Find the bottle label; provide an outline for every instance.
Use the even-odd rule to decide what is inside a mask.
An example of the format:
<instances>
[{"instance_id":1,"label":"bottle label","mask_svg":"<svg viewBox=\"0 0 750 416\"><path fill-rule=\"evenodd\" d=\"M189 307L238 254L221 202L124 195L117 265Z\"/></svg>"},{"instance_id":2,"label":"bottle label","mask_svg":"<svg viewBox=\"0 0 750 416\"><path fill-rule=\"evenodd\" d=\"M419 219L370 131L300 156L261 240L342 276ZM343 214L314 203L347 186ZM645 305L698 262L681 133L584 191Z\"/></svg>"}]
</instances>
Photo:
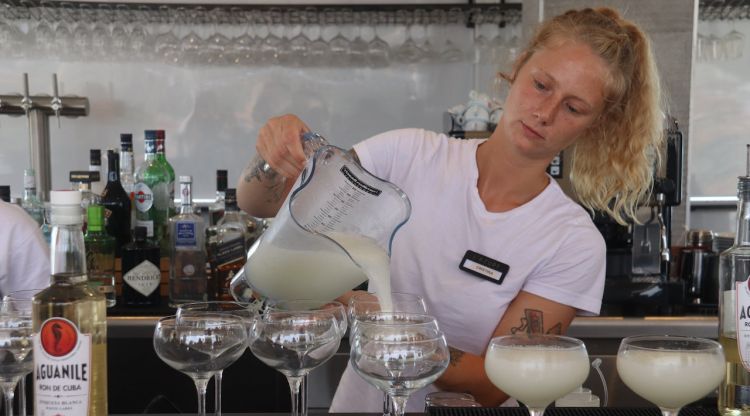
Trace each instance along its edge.
<instances>
[{"instance_id":1,"label":"bottle label","mask_svg":"<svg viewBox=\"0 0 750 416\"><path fill-rule=\"evenodd\" d=\"M161 273L158 267L149 261L145 260L124 274L123 281L136 291L146 297L152 294L159 287L161 280Z\"/></svg>"},{"instance_id":2,"label":"bottle label","mask_svg":"<svg viewBox=\"0 0 750 416\"><path fill-rule=\"evenodd\" d=\"M243 236L230 240L219 245L216 250L215 256L218 267L225 266L232 263L240 261L244 262L246 254L245 249L245 241Z\"/></svg>"},{"instance_id":3,"label":"bottle label","mask_svg":"<svg viewBox=\"0 0 750 416\"><path fill-rule=\"evenodd\" d=\"M154 203L154 194L150 188L144 183L140 182L135 185L134 190L135 204L138 211L146 213L153 205Z\"/></svg>"},{"instance_id":4,"label":"bottle label","mask_svg":"<svg viewBox=\"0 0 750 416\"><path fill-rule=\"evenodd\" d=\"M28 176L24 176L24 189L35 189L36 185L35 182L35 178L34 176L30 176L26 175Z\"/></svg>"},{"instance_id":5,"label":"bottle label","mask_svg":"<svg viewBox=\"0 0 750 416\"><path fill-rule=\"evenodd\" d=\"M43 322L40 330L33 339L35 414L41 416L57 416L88 415L90 391L91 363L91 335L81 333L73 322L59 317L54 317Z\"/></svg>"},{"instance_id":6,"label":"bottle label","mask_svg":"<svg viewBox=\"0 0 750 416\"><path fill-rule=\"evenodd\" d=\"M154 236L154 232L153 221L147 220L148 221L140 220L136 220L136 226L141 227L145 227L147 230L147 237L149 238L153 238Z\"/></svg>"},{"instance_id":7,"label":"bottle label","mask_svg":"<svg viewBox=\"0 0 750 416\"><path fill-rule=\"evenodd\" d=\"M194 249L198 247L196 232L196 224L191 221L178 221L174 223L175 241L175 249L179 250L182 249Z\"/></svg>"},{"instance_id":8,"label":"bottle label","mask_svg":"<svg viewBox=\"0 0 750 416\"><path fill-rule=\"evenodd\" d=\"M750 371L750 277L746 281L740 282L736 282L736 292L735 309L737 341L738 352L743 366L747 371Z\"/></svg>"}]
</instances>

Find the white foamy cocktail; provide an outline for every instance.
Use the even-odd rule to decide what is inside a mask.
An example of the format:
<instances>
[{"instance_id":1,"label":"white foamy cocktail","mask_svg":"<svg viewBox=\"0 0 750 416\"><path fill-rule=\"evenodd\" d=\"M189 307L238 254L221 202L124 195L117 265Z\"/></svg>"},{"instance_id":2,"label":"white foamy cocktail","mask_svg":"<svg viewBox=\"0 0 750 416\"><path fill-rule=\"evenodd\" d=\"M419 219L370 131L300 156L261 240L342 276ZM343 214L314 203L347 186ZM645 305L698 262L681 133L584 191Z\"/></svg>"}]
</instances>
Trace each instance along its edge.
<instances>
[{"instance_id":1,"label":"white foamy cocktail","mask_svg":"<svg viewBox=\"0 0 750 416\"><path fill-rule=\"evenodd\" d=\"M303 249L291 249L278 246L272 241L254 246L258 252L248 258L245 269L248 280L255 291L274 300L310 299L334 299L352 288L369 279L372 292L376 293L381 300L384 310L389 310L390 300L390 286L389 257L386 251L373 239L353 234L331 233L331 238L347 251L331 250L330 245L310 246Z\"/></svg>"},{"instance_id":2,"label":"white foamy cocktail","mask_svg":"<svg viewBox=\"0 0 750 416\"><path fill-rule=\"evenodd\" d=\"M638 395L662 408L671 409L678 409L687 404L702 398L715 389L724 376L725 368L724 355L707 351L640 349L633 348L618 352L617 360L617 370L620 377L626 385Z\"/></svg>"},{"instance_id":3,"label":"white foamy cocktail","mask_svg":"<svg viewBox=\"0 0 750 416\"><path fill-rule=\"evenodd\" d=\"M573 342L560 343L549 341L556 336L540 335L538 336L521 336L522 341L510 345L496 342L505 338L510 338L516 336L500 337L496 338L491 342L485 357L485 369L488 376L495 386L531 409L541 410L547 407L550 403L574 390L584 382L589 372L588 354L582 343L576 347ZM565 337L556 337L562 340L580 341ZM540 343L534 343L534 338L539 338Z\"/></svg>"}]
</instances>

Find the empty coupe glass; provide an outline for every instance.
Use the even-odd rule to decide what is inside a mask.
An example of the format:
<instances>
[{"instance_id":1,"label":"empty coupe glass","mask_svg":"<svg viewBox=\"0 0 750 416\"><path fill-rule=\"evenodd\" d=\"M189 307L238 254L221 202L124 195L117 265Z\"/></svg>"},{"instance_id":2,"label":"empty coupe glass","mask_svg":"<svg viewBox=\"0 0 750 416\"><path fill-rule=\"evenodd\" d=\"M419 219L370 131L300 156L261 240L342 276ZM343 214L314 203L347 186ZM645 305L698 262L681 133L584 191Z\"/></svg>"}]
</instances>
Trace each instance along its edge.
<instances>
[{"instance_id":1,"label":"empty coupe glass","mask_svg":"<svg viewBox=\"0 0 750 416\"><path fill-rule=\"evenodd\" d=\"M29 374L33 369L32 338L33 330L31 316L31 301L21 301L3 300L0 304L0 384L5 400L5 416L13 415L13 406L14 390L19 380Z\"/></svg>"},{"instance_id":2,"label":"empty coupe glass","mask_svg":"<svg viewBox=\"0 0 750 416\"><path fill-rule=\"evenodd\" d=\"M228 301L212 301L210 302L199 302L183 304L178 307L176 316L179 323L185 318L195 317L204 318L216 314L220 315L224 314L239 318L245 323L248 333L252 326L253 319L257 313L257 309L254 304ZM223 369L219 369L214 373L215 391L215 415L221 415L221 392ZM245 348L240 346L223 351L221 361L229 361L229 365L241 357L244 352Z\"/></svg>"},{"instance_id":3,"label":"empty coupe glass","mask_svg":"<svg viewBox=\"0 0 750 416\"><path fill-rule=\"evenodd\" d=\"M358 326L351 338L351 346L350 361L355 371L370 384L391 396L394 416L403 416L407 400L412 393L434 382L447 368L449 361L449 350L443 333L432 328L419 325L383 325Z\"/></svg>"},{"instance_id":4,"label":"empty coupe glass","mask_svg":"<svg viewBox=\"0 0 750 416\"><path fill-rule=\"evenodd\" d=\"M206 416L205 401L206 388L209 380L216 372L224 369L237 359L230 351L243 351L245 347L247 338L247 325L241 318L213 314L204 316L184 316L178 321L176 316L169 316L160 319L156 326L153 339L154 348L158 356L168 365L192 378L196 386L198 398L198 412L200 416Z\"/></svg>"},{"instance_id":5,"label":"empty coupe glass","mask_svg":"<svg viewBox=\"0 0 750 416\"><path fill-rule=\"evenodd\" d=\"M330 359L338 349L341 337L338 321L333 312L324 310L313 310L311 311L267 311L261 316L256 317L250 336L249 346L252 353L261 361L285 375L290 386L291 396L292 415L297 416L301 414L298 406L301 380L307 374Z\"/></svg>"}]
</instances>

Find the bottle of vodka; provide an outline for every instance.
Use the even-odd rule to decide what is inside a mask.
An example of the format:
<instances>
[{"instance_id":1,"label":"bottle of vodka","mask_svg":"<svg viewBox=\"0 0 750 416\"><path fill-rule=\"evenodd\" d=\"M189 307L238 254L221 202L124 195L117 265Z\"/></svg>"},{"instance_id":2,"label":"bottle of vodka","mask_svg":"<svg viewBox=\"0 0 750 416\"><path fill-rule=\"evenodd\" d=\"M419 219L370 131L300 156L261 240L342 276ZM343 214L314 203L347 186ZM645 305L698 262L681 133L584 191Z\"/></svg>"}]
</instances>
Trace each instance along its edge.
<instances>
[{"instance_id":1,"label":"bottle of vodka","mask_svg":"<svg viewBox=\"0 0 750 416\"><path fill-rule=\"evenodd\" d=\"M750 415L750 265L750 145L748 145L747 171L745 176L740 176L738 184L737 231L733 246L720 254L719 275L719 340L725 350L726 360L726 377L719 387L718 402L719 412L723 415Z\"/></svg>"},{"instance_id":2,"label":"bottle of vodka","mask_svg":"<svg viewBox=\"0 0 750 416\"><path fill-rule=\"evenodd\" d=\"M179 176L181 201L178 214L170 219L169 224L170 244L171 248L169 286L169 292L170 306L175 307L182 303L201 301L207 300L206 256L204 240L205 234L205 227L203 219L194 213L194 208L192 202L192 176Z\"/></svg>"}]
</instances>

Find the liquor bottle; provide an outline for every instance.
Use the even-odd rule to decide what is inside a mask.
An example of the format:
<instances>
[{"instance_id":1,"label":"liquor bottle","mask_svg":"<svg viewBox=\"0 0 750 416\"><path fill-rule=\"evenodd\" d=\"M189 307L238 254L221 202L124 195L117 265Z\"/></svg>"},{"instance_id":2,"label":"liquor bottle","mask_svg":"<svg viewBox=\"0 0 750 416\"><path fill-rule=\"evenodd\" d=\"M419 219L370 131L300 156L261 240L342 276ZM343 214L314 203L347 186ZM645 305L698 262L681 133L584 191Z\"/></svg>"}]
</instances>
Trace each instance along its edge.
<instances>
[{"instance_id":1,"label":"liquor bottle","mask_svg":"<svg viewBox=\"0 0 750 416\"><path fill-rule=\"evenodd\" d=\"M121 257L121 251L123 246L130 242L131 238L131 205L130 198L122 186L120 179L119 158L116 152L112 150L108 150L108 179L106 187L102 193L101 204L105 208L106 224L106 231L116 239L115 253L117 257Z\"/></svg>"},{"instance_id":2,"label":"liquor bottle","mask_svg":"<svg viewBox=\"0 0 750 416\"><path fill-rule=\"evenodd\" d=\"M88 275L89 286L100 293L105 296L107 307L112 307L116 303L114 286L115 280L114 272L115 266L115 253L116 239L105 231L104 227L105 209L102 205L90 205L87 209L88 226L84 237Z\"/></svg>"},{"instance_id":3,"label":"liquor bottle","mask_svg":"<svg viewBox=\"0 0 750 416\"><path fill-rule=\"evenodd\" d=\"M726 358L726 375L719 388L718 401L719 413L725 415L750 415L750 345L748 341L750 330L750 275L750 145L748 145L748 163L746 176L740 176L738 183L737 231L733 246L720 254L719 275L719 340L724 349Z\"/></svg>"},{"instance_id":4,"label":"liquor bottle","mask_svg":"<svg viewBox=\"0 0 750 416\"><path fill-rule=\"evenodd\" d=\"M134 189L135 183L133 146L132 139L132 134L128 133L124 133L120 135L121 150L120 148L120 181L125 191L130 198L131 203L130 218L131 232L136 220L135 215Z\"/></svg>"},{"instance_id":5,"label":"liquor bottle","mask_svg":"<svg viewBox=\"0 0 750 416\"><path fill-rule=\"evenodd\" d=\"M204 243L205 227L202 218L194 213L191 188L192 182L192 176L180 176L180 188L181 202L179 213L170 219L169 225L171 248L169 290L170 306L175 307L180 304L207 300L206 256Z\"/></svg>"},{"instance_id":6,"label":"liquor bottle","mask_svg":"<svg viewBox=\"0 0 750 416\"><path fill-rule=\"evenodd\" d=\"M48 246L50 245L51 241L52 224L51 223L51 207L49 202L44 203L43 217L44 221L40 228L44 239Z\"/></svg>"},{"instance_id":7,"label":"liquor bottle","mask_svg":"<svg viewBox=\"0 0 750 416\"><path fill-rule=\"evenodd\" d=\"M27 213L41 226L44 221L44 207L42 202L38 198L36 192L35 175L33 169L24 169L24 192L22 202L22 206Z\"/></svg>"},{"instance_id":8,"label":"liquor bottle","mask_svg":"<svg viewBox=\"0 0 750 416\"><path fill-rule=\"evenodd\" d=\"M156 146L157 159L167 171L169 175L169 181L168 186L169 192L170 210L169 217L173 217L175 210L174 211L175 196L175 182L176 176L173 168L166 158L165 153L165 130L156 130L157 148Z\"/></svg>"},{"instance_id":9,"label":"liquor bottle","mask_svg":"<svg viewBox=\"0 0 750 416\"><path fill-rule=\"evenodd\" d=\"M106 342L107 336L106 301L104 296L91 288L88 283L82 223L81 194L75 191L50 191L51 219L53 226L51 246L51 286L34 295L32 310L33 319L34 403L35 415L107 415L107 359Z\"/></svg>"},{"instance_id":10,"label":"liquor bottle","mask_svg":"<svg viewBox=\"0 0 750 416\"><path fill-rule=\"evenodd\" d=\"M102 174L101 149L90 149L89 171L99 173L98 178L94 179L92 176L91 187L91 191L97 195L101 195L105 186L103 182L104 175Z\"/></svg>"},{"instance_id":11,"label":"liquor bottle","mask_svg":"<svg viewBox=\"0 0 750 416\"><path fill-rule=\"evenodd\" d=\"M225 192L227 188L227 170L216 170L216 198L213 204L209 208L210 227L216 225L221 218L223 217L225 208Z\"/></svg>"},{"instance_id":12,"label":"liquor bottle","mask_svg":"<svg viewBox=\"0 0 750 416\"><path fill-rule=\"evenodd\" d=\"M0 185L0 200L6 202L6 203L10 203L11 196L10 187L9 185Z\"/></svg>"},{"instance_id":13,"label":"liquor bottle","mask_svg":"<svg viewBox=\"0 0 750 416\"><path fill-rule=\"evenodd\" d=\"M121 146L119 158L120 168L120 181L124 189L132 199L133 195L132 194L135 186L134 169L134 158L133 151L132 134L126 133L122 133L120 136L120 142Z\"/></svg>"},{"instance_id":14,"label":"liquor bottle","mask_svg":"<svg viewBox=\"0 0 750 416\"><path fill-rule=\"evenodd\" d=\"M160 285L161 279L159 246L148 239L146 235L147 231L146 227L136 226L134 233L134 240L124 247L122 261L123 284L122 289L122 301L124 305L133 306L156 306L161 304Z\"/></svg>"},{"instance_id":15,"label":"liquor bottle","mask_svg":"<svg viewBox=\"0 0 750 416\"><path fill-rule=\"evenodd\" d=\"M162 254L167 255L169 251L169 240L167 230L167 225L169 217L170 198L169 193L169 173L159 161L156 152L156 144L157 134L155 130L146 130L145 135L145 150L144 161L138 168L135 178L136 182L134 192L136 215L136 226L147 227L147 237L156 240L161 250Z\"/></svg>"},{"instance_id":16,"label":"liquor bottle","mask_svg":"<svg viewBox=\"0 0 750 416\"><path fill-rule=\"evenodd\" d=\"M218 298L222 300L232 300L229 289L229 285L234 274L243 267L246 261L247 241L247 228L246 223L237 206L235 188L228 188L225 195L225 213L215 228L214 245L211 249L212 261L212 278L216 279L215 283L218 287Z\"/></svg>"},{"instance_id":17,"label":"liquor bottle","mask_svg":"<svg viewBox=\"0 0 750 416\"><path fill-rule=\"evenodd\" d=\"M99 172L91 171L69 171L69 179L71 183L72 189L80 192L82 196L81 204L84 213L88 207L90 205L101 204L101 197L91 191L91 183L95 180L99 180ZM82 229L85 233L87 226L87 219L85 216Z\"/></svg>"}]
</instances>

